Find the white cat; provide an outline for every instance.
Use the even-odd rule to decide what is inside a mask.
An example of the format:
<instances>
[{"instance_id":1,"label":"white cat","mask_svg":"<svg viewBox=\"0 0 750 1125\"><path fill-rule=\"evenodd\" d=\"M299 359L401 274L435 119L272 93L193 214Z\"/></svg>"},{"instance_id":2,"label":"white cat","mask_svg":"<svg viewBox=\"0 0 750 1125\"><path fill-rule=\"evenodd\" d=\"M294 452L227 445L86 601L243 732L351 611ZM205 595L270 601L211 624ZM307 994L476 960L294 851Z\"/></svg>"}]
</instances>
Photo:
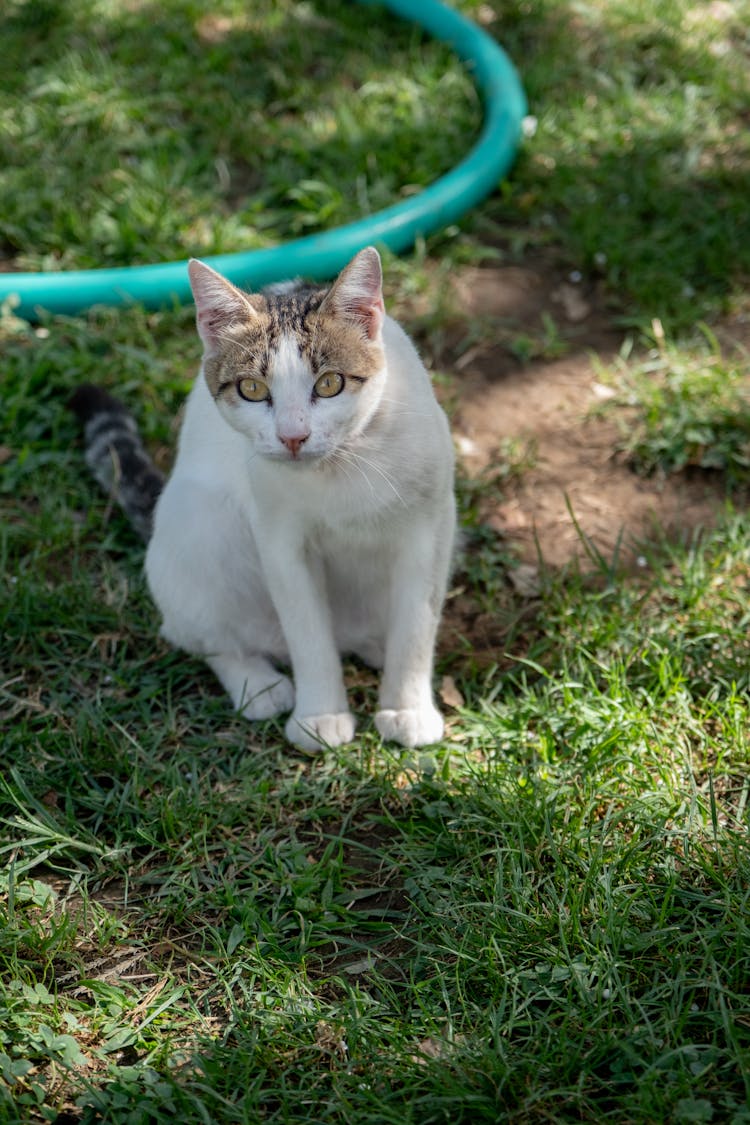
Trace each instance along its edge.
<instances>
[{"instance_id":1,"label":"white cat","mask_svg":"<svg viewBox=\"0 0 750 1125\"><path fill-rule=\"evenodd\" d=\"M188 401L174 467L157 502L146 560L147 580L163 619L162 633L173 645L204 657L228 692L235 707L252 720L290 711L285 736L306 751L349 742L356 732L342 676L341 654L352 653L383 671L375 723L382 737L411 747L437 742L445 729L432 692L433 653L454 543L453 448L446 417L435 399L428 374L404 331L384 311L380 257L372 246L356 255L329 290L295 285L247 295L204 264L192 260L189 269L205 357ZM291 665L292 679L278 668Z\"/></svg>"}]
</instances>

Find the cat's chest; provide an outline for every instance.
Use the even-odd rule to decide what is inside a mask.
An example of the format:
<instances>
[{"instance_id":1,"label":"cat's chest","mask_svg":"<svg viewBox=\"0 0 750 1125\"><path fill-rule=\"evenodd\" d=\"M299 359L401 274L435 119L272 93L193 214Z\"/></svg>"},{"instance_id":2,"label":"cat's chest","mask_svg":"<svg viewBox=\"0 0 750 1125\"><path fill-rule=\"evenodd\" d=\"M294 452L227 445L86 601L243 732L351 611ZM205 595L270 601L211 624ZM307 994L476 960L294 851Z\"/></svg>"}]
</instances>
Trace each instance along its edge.
<instances>
[{"instance_id":1,"label":"cat's chest","mask_svg":"<svg viewBox=\"0 0 750 1125\"><path fill-rule=\"evenodd\" d=\"M370 493L358 501L350 489L339 493L335 487L312 491L300 489L276 498L275 504L267 491L260 499L256 494L245 508L250 520L250 531L259 548L271 549L278 561L301 549L312 559L322 560L326 566L364 574L368 567L382 565L382 560L402 533L402 511L374 501Z\"/></svg>"},{"instance_id":2,"label":"cat's chest","mask_svg":"<svg viewBox=\"0 0 750 1125\"><path fill-rule=\"evenodd\" d=\"M289 518L326 530L333 535L339 532L346 537L366 537L387 522L399 517L409 505L413 489L410 482L396 478L392 470L370 454L365 461L348 458L333 466L322 466L309 470L300 466L273 466L263 481L256 479L253 491L260 518Z\"/></svg>"}]
</instances>

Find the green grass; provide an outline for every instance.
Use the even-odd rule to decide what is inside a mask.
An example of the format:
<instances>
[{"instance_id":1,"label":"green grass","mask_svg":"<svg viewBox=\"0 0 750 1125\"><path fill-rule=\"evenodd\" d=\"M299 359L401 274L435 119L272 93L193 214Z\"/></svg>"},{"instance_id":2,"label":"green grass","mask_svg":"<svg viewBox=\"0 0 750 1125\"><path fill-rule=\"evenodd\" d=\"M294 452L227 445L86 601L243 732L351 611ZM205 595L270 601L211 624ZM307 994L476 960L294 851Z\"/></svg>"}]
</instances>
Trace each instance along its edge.
<instances>
[{"instance_id":1,"label":"green grass","mask_svg":"<svg viewBox=\"0 0 750 1125\"><path fill-rule=\"evenodd\" d=\"M278 3L226 0L214 9L192 0L124 5L108 0L86 0L79 4L25 1L12 4L0 21L5 49L16 50L19 65L3 71L0 123L0 191L6 201L0 223L0 241L23 267L56 269L132 263L258 247L350 220L393 201L393 197L427 183L450 168L455 152L479 127L476 94L458 62L437 45L419 49L419 35L397 21L350 13L337 4ZM441 115L440 133L423 136L436 109ZM61 138L66 160L59 160Z\"/></svg>"},{"instance_id":2,"label":"green grass","mask_svg":"<svg viewBox=\"0 0 750 1125\"><path fill-rule=\"evenodd\" d=\"M722 473L729 488L747 484L750 474L750 400L747 383L746 356L726 356L715 337L707 329L690 347L667 344L658 323L655 344L644 358L624 359L611 371L602 374L614 387L614 396L606 403L606 410L618 407L624 435L622 448L635 468L644 474L665 473L695 468ZM630 343L624 350L630 354Z\"/></svg>"},{"instance_id":3,"label":"green grass","mask_svg":"<svg viewBox=\"0 0 750 1125\"><path fill-rule=\"evenodd\" d=\"M352 747L307 759L288 750L278 722L249 726L234 716L206 668L163 645L141 574L142 547L85 475L77 430L64 402L79 381L102 380L134 408L154 455L167 467L175 439L174 419L200 356L190 310L148 315L133 309L30 325L1 320L0 529L0 1123L348 1123L747 1122L750 1060L749 944L750 525L728 505L717 531L677 543L653 535L636 576L595 557L593 571L541 572L538 598L520 598L506 583L507 547L478 523L483 489L501 490L544 452L509 442L486 479L459 482L469 549L458 581L484 613L508 618L493 668L473 664L470 639L439 659L464 696L434 752L394 753L371 728L375 679L358 667L347 671L363 733ZM463 153L479 118L469 83L444 52L381 16L336 4L221 5L199 48L194 29L205 5L15 2L0 17L4 53L0 177L4 252L20 266L125 263L263 243L338 222L429 180ZM670 343L634 351L614 378L646 466L669 472L719 452L728 486L745 478L745 364L680 331L747 302L746 134L737 131L747 91L745 6L646 5L531 1L522 5L470 4L520 63L539 127L506 187L462 223L387 268L391 304L406 308L417 292L428 310L415 324L427 354L448 354L440 321L446 277L463 262L541 254L605 287L615 315L643 327L662 315ZM547 356L553 341L546 326L519 351ZM449 403L461 394L461 374L444 371L440 387Z\"/></svg>"},{"instance_id":4,"label":"green grass","mask_svg":"<svg viewBox=\"0 0 750 1125\"><path fill-rule=\"evenodd\" d=\"M643 0L571 3L566 0L528 0L506 3L483 5L498 15L490 27L518 63L538 129L502 198L483 212L477 226L488 236L499 227L512 246L551 246L588 277L603 279L615 311L628 322L642 324L659 315L668 331L688 329L697 319L725 308L749 273L750 219L745 202L750 147L743 116L750 92L749 43L750 10L745 0L731 5L694 5L678 0L660 4L658 14Z\"/></svg>"}]
</instances>

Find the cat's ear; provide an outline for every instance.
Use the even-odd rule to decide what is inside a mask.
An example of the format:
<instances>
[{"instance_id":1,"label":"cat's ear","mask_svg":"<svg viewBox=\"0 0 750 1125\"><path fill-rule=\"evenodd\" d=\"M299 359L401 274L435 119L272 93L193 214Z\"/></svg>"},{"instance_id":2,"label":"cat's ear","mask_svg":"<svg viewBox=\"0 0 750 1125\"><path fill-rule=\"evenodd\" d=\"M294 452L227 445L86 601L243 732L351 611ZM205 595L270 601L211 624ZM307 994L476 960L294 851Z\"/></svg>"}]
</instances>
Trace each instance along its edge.
<instances>
[{"instance_id":1,"label":"cat's ear","mask_svg":"<svg viewBox=\"0 0 750 1125\"><path fill-rule=\"evenodd\" d=\"M251 299L218 273L204 263L196 259L191 259L188 266L189 277L196 307L196 321L199 334L206 348L211 351L220 343L225 330L230 324L240 320L246 320L257 315L257 311L251 303Z\"/></svg>"},{"instance_id":2,"label":"cat's ear","mask_svg":"<svg viewBox=\"0 0 750 1125\"><path fill-rule=\"evenodd\" d=\"M334 283L322 306L358 324L370 339L375 339L379 334L385 313L382 289L382 273L380 257L376 249L371 246L359 252L344 269Z\"/></svg>"}]
</instances>

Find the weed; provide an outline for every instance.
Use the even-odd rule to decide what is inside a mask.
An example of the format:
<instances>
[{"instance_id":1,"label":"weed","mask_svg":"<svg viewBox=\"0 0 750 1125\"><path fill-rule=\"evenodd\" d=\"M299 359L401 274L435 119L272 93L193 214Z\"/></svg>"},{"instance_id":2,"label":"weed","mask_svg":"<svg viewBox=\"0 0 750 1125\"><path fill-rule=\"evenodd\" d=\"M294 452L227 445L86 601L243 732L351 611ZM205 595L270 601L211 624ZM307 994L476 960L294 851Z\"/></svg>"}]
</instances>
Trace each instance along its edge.
<instances>
[{"instance_id":1,"label":"weed","mask_svg":"<svg viewBox=\"0 0 750 1125\"><path fill-rule=\"evenodd\" d=\"M621 448L639 471L647 474L657 471L667 473L692 468L722 472L729 487L746 484L750 476L750 401L742 356L731 360L724 357L715 338L706 327L701 341L691 348L667 343L658 327L655 342L644 357L630 363L621 360L611 378L617 392L606 408L625 407L624 438Z\"/></svg>"}]
</instances>

